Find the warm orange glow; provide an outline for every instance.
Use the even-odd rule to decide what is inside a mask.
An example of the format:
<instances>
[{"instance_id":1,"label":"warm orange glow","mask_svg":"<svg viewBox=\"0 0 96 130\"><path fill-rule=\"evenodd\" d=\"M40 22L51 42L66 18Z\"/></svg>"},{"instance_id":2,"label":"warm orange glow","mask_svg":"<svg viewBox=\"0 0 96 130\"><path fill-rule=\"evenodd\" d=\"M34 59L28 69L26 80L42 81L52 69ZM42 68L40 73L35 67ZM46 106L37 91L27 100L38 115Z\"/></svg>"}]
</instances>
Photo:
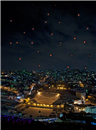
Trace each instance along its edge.
<instances>
[{"instance_id":1,"label":"warm orange glow","mask_svg":"<svg viewBox=\"0 0 96 130\"><path fill-rule=\"evenodd\" d=\"M12 20L9 21L12 22Z\"/></svg>"},{"instance_id":2,"label":"warm orange glow","mask_svg":"<svg viewBox=\"0 0 96 130\"><path fill-rule=\"evenodd\" d=\"M70 55L73 56L73 54Z\"/></svg>"},{"instance_id":3,"label":"warm orange glow","mask_svg":"<svg viewBox=\"0 0 96 130\"><path fill-rule=\"evenodd\" d=\"M76 37L73 38L76 39Z\"/></svg>"},{"instance_id":4,"label":"warm orange glow","mask_svg":"<svg viewBox=\"0 0 96 130\"><path fill-rule=\"evenodd\" d=\"M18 82L21 83L21 81Z\"/></svg>"},{"instance_id":5,"label":"warm orange glow","mask_svg":"<svg viewBox=\"0 0 96 130\"><path fill-rule=\"evenodd\" d=\"M60 21L59 24L61 23Z\"/></svg>"},{"instance_id":6,"label":"warm orange glow","mask_svg":"<svg viewBox=\"0 0 96 130\"><path fill-rule=\"evenodd\" d=\"M30 43L33 44L33 42Z\"/></svg>"},{"instance_id":7,"label":"warm orange glow","mask_svg":"<svg viewBox=\"0 0 96 130\"><path fill-rule=\"evenodd\" d=\"M36 103L32 104L36 106Z\"/></svg>"},{"instance_id":8,"label":"warm orange glow","mask_svg":"<svg viewBox=\"0 0 96 130\"><path fill-rule=\"evenodd\" d=\"M40 68L40 65L39 66Z\"/></svg>"},{"instance_id":9,"label":"warm orange glow","mask_svg":"<svg viewBox=\"0 0 96 130\"><path fill-rule=\"evenodd\" d=\"M12 44L12 42L9 43Z\"/></svg>"},{"instance_id":10,"label":"warm orange glow","mask_svg":"<svg viewBox=\"0 0 96 130\"><path fill-rule=\"evenodd\" d=\"M18 59L21 60L21 58Z\"/></svg>"},{"instance_id":11,"label":"warm orange glow","mask_svg":"<svg viewBox=\"0 0 96 130\"><path fill-rule=\"evenodd\" d=\"M38 51L37 51L38 53L40 52Z\"/></svg>"},{"instance_id":12,"label":"warm orange glow","mask_svg":"<svg viewBox=\"0 0 96 130\"><path fill-rule=\"evenodd\" d=\"M53 107L53 105L50 105L50 107Z\"/></svg>"},{"instance_id":13,"label":"warm orange glow","mask_svg":"<svg viewBox=\"0 0 96 130\"><path fill-rule=\"evenodd\" d=\"M88 26L87 29L89 29Z\"/></svg>"},{"instance_id":14,"label":"warm orange glow","mask_svg":"<svg viewBox=\"0 0 96 130\"><path fill-rule=\"evenodd\" d=\"M69 68L69 66L66 67Z\"/></svg>"},{"instance_id":15,"label":"warm orange glow","mask_svg":"<svg viewBox=\"0 0 96 130\"><path fill-rule=\"evenodd\" d=\"M44 22L47 23L47 21Z\"/></svg>"},{"instance_id":16,"label":"warm orange glow","mask_svg":"<svg viewBox=\"0 0 96 130\"><path fill-rule=\"evenodd\" d=\"M46 14L49 15L49 13Z\"/></svg>"},{"instance_id":17,"label":"warm orange glow","mask_svg":"<svg viewBox=\"0 0 96 130\"><path fill-rule=\"evenodd\" d=\"M15 43L18 44L18 42Z\"/></svg>"},{"instance_id":18,"label":"warm orange glow","mask_svg":"<svg viewBox=\"0 0 96 130\"><path fill-rule=\"evenodd\" d=\"M61 41L60 43L62 43Z\"/></svg>"},{"instance_id":19,"label":"warm orange glow","mask_svg":"<svg viewBox=\"0 0 96 130\"><path fill-rule=\"evenodd\" d=\"M87 67L84 68L87 69Z\"/></svg>"},{"instance_id":20,"label":"warm orange glow","mask_svg":"<svg viewBox=\"0 0 96 130\"><path fill-rule=\"evenodd\" d=\"M52 56L52 54L49 55Z\"/></svg>"},{"instance_id":21,"label":"warm orange glow","mask_svg":"<svg viewBox=\"0 0 96 130\"><path fill-rule=\"evenodd\" d=\"M31 29L34 30L34 28Z\"/></svg>"},{"instance_id":22,"label":"warm orange glow","mask_svg":"<svg viewBox=\"0 0 96 130\"><path fill-rule=\"evenodd\" d=\"M77 15L80 16L80 14Z\"/></svg>"},{"instance_id":23,"label":"warm orange glow","mask_svg":"<svg viewBox=\"0 0 96 130\"><path fill-rule=\"evenodd\" d=\"M86 41L83 42L86 43Z\"/></svg>"},{"instance_id":24,"label":"warm orange glow","mask_svg":"<svg viewBox=\"0 0 96 130\"><path fill-rule=\"evenodd\" d=\"M22 33L25 34L25 32Z\"/></svg>"},{"instance_id":25,"label":"warm orange glow","mask_svg":"<svg viewBox=\"0 0 96 130\"><path fill-rule=\"evenodd\" d=\"M64 105L61 105L61 107L64 107Z\"/></svg>"},{"instance_id":26,"label":"warm orange glow","mask_svg":"<svg viewBox=\"0 0 96 130\"><path fill-rule=\"evenodd\" d=\"M50 34L53 35L53 33Z\"/></svg>"}]
</instances>

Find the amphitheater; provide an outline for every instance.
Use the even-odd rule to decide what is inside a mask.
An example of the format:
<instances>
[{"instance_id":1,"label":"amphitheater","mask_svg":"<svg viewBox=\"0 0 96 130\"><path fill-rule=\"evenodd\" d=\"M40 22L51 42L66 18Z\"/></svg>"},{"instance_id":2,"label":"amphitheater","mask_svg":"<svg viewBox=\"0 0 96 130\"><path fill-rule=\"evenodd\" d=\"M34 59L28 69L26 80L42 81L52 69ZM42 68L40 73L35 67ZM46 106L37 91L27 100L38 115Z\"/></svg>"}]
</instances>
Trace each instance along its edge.
<instances>
[{"instance_id":1,"label":"amphitheater","mask_svg":"<svg viewBox=\"0 0 96 130\"><path fill-rule=\"evenodd\" d=\"M60 98L60 94L59 93L47 92L39 92L35 95L34 99L38 102L36 103L45 104L46 104L50 105L54 102Z\"/></svg>"}]
</instances>

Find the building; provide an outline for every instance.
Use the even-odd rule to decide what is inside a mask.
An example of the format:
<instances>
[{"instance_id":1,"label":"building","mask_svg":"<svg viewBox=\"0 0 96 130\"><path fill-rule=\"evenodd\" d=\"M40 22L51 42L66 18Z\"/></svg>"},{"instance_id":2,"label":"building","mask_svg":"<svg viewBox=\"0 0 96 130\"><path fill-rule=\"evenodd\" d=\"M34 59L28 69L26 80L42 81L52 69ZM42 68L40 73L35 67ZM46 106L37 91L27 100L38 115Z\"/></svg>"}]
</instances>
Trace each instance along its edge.
<instances>
[{"instance_id":1,"label":"building","mask_svg":"<svg viewBox=\"0 0 96 130\"><path fill-rule=\"evenodd\" d=\"M80 98L82 101L82 103L85 103L86 95L86 94L87 93L83 92L76 91L76 97Z\"/></svg>"}]
</instances>

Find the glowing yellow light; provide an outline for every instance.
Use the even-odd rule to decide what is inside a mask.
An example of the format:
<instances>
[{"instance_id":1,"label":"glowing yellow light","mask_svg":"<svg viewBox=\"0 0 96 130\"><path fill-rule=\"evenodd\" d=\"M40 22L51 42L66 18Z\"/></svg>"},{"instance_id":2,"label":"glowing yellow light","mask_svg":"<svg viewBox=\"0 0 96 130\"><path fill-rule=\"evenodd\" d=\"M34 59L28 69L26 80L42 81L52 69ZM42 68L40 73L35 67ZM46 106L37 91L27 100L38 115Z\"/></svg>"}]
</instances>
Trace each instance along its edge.
<instances>
[{"instance_id":1,"label":"glowing yellow light","mask_svg":"<svg viewBox=\"0 0 96 130\"><path fill-rule=\"evenodd\" d=\"M36 106L36 103L32 104Z\"/></svg>"},{"instance_id":2,"label":"glowing yellow light","mask_svg":"<svg viewBox=\"0 0 96 130\"><path fill-rule=\"evenodd\" d=\"M39 106L39 104L36 105Z\"/></svg>"},{"instance_id":3,"label":"glowing yellow light","mask_svg":"<svg viewBox=\"0 0 96 130\"><path fill-rule=\"evenodd\" d=\"M27 104L30 105L30 103Z\"/></svg>"},{"instance_id":4,"label":"glowing yellow light","mask_svg":"<svg viewBox=\"0 0 96 130\"><path fill-rule=\"evenodd\" d=\"M61 105L61 107L64 107L64 105Z\"/></svg>"},{"instance_id":5,"label":"glowing yellow light","mask_svg":"<svg viewBox=\"0 0 96 130\"><path fill-rule=\"evenodd\" d=\"M53 105L50 105L50 107L53 107Z\"/></svg>"},{"instance_id":6,"label":"glowing yellow light","mask_svg":"<svg viewBox=\"0 0 96 130\"><path fill-rule=\"evenodd\" d=\"M37 93L40 94L40 92Z\"/></svg>"}]
</instances>

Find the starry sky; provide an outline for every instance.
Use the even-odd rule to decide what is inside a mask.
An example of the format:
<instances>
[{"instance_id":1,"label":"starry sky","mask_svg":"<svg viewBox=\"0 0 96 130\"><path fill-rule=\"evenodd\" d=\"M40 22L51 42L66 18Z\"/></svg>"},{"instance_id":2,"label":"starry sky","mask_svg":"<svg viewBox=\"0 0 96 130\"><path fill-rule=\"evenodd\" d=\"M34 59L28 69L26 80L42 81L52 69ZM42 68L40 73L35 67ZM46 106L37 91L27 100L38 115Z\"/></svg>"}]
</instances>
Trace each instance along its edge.
<instances>
[{"instance_id":1,"label":"starry sky","mask_svg":"<svg viewBox=\"0 0 96 130\"><path fill-rule=\"evenodd\" d=\"M33 70L38 71L36 70L53 69L79 69L83 70L85 67L89 70L96 71L96 9L95 4L96 6L96 1L89 2L89 1L84 2L84 1L77 2L77 1L40 1L13 1L6 2L8 1L2 1L1 4L1 70L26 70L30 71Z\"/></svg>"}]
</instances>

